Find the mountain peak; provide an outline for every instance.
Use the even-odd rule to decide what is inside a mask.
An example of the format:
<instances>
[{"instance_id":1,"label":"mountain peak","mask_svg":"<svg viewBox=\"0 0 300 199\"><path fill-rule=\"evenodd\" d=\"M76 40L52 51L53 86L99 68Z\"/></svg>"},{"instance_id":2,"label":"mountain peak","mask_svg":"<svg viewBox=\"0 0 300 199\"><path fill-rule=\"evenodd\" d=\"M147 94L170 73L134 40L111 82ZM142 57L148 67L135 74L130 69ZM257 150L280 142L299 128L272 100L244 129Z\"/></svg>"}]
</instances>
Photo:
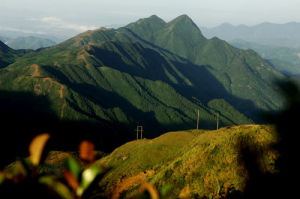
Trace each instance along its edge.
<instances>
[{"instance_id":1,"label":"mountain peak","mask_svg":"<svg viewBox=\"0 0 300 199\"><path fill-rule=\"evenodd\" d=\"M177 17L171 21L167 24L170 31L176 32L181 34L182 38L186 38L187 40L191 40L199 42L205 40L206 40L201 31L199 28L188 15L184 14Z\"/></svg>"},{"instance_id":2,"label":"mountain peak","mask_svg":"<svg viewBox=\"0 0 300 199\"><path fill-rule=\"evenodd\" d=\"M161 18L156 15L150 15L152 16L148 17L148 19L158 20L163 21Z\"/></svg>"},{"instance_id":3,"label":"mountain peak","mask_svg":"<svg viewBox=\"0 0 300 199\"><path fill-rule=\"evenodd\" d=\"M181 15L177 17L168 23L171 23L169 24L184 23L188 23L192 24L196 26L192 19L187 15L186 14L182 14L184 15Z\"/></svg>"},{"instance_id":4,"label":"mountain peak","mask_svg":"<svg viewBox=\"0 0 300 199\"><path fill-rule=\"evenodd\" d=\"M151 15L151 16L147 18L143 18L137 21L138 24L143 24L141 23L146 24L159 25L163 25L167 23L162 19L156 15Z\"/></svg>"},{"instance_id":5,"label":"mountain peak","mask_svg":"<svg viewBox=\"0 0 300 199\"><path fill-rule=\"evenodd\" d=\"M157 31L165 27L166 23L163 19L159 18L157 15L153 15L147 18L144 18L140 19L136 22L130 24L125 27L135 31L136 32L142 32L147 35L151 35L152 33Z\"/></svg>"},{"instance_id":6,"label":"mountain peak","mask_svg":"<svg viewBox=\"0 0 300 199\"><path fill-rule=\"evenodd\" d=\"M174 19L181 19L188 20L192 20L187 14L183 14L179 16Z\"/></svg>"}]
</instances>

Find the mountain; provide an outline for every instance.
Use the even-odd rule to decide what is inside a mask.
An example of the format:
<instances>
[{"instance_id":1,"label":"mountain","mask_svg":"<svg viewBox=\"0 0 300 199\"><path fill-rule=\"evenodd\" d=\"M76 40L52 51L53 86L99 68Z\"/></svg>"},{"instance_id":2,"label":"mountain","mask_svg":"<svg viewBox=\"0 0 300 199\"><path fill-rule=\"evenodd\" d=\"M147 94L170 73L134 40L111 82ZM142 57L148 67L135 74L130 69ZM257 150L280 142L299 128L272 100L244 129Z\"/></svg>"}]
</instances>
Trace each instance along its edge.
<instances>
[{"instance_id":1,"label":"mountain","mask_svg":"<svg viewBox=\"0 0 300 199\"><path fill-rule=\"evenodd\" d=\"M234 40L230 42L230 44L238 48L245 49L252 49L259 53L260 55L274 66L277 70L290 76L299 76L300 72L300 49L284 47L280 47L263 45L251 42L247 42L242 40Z\"/></svg>"},{"instance_id":2,"label":"mountain","mask_svg":"<svg viewBox=\"0 0 300 199\"><path fill-rule=\"evenodd\" d=\"M40 48L43 48L52 46L56 44L57 43L49 39L45 38L38 37L34 36L23 36L11 38L7 37L0 36L0 41L1 41L11 48L16 50L23 49L29 49L36 50Z\"/></svg>"},{"instance_id":3,"label":"mountain","mask_svg":"<svg viewBox=\"0 0 300 199\"><path fill-rule=\"evenodd\" d=\"M24 84L32 86L26 89L34 90L38 94L48 95L59 103L56 107L59 117L67 119L90 118L102 118L106 120L128 123L138 121L148 123L148 127L159 126L157 123L172 127L183 124L186 128L193 123L196 109L201 109L203 123L207 128L210 119L214 124L213 113L224 106L229 110L222 115L224 124L247 122L251 121L237 111L224 100L216 98L221 94L217 94L205 88L195 88L191 86L208 80L217 90L219 86L204 68L200 68L177 56L141 40L125 29L115 30L109 28L96 31L86 32L57 46L36 52L29 53L7 68L7 70L12 70L8 73L24 74ZM2 76L1 86L11 87L11 85L4 84L14 80L7 80L6 76ZM193 96L183 96L188 88L191 93L195 90ZM14 89L24 89L24 85L15 85ZM203 80L197 80L199 76L194 76L193 73L203 76ZM200 101L210 102L209 106ZM232 119L231 114L237 115ZM200 96L197 92L204 93ZM19 81L22 76L18 76ZM201 100L198 98L202 95Z\"/></svg>"},{"instance_id":4,"label":"mountain","mask_svg":"<svg viewBox=\"0 0 300 199\"><path fill-rule=\"evenodd\" d=\"M194 64L200 66L204 66L224 88L228 92L234 96L243 99L247 99L253 102L256 107L263 108L276 106L279 107L280 101L277 96L272 87L274 80L284 78L281 74L276 71L258 55L258 54L251 50L240 50L231 46L226 42L217 38L207 39L204 37L199 29L188 16L182 15L168 23L166 23L159 29L155 29L152 31L144 32L145 28L141 29L139 24L146 24L152 21L152 17L138 21L140 22L130 24L126 27L143 39L158 45L158 46L189 60ZM241 104L241 106L236 102L230 101L236 107L243 112L247 112L252 109L245 103ZM260 93L257 95L253 95L253 93ZM256 97L260 95L259 99ZM241 85L247 85L245 87Z\"/></svg>"},{"instance_id":5,"label":"mountain","mask_svg":"<svg viewBox=\"0 0 300 199\"><path fill-rule=\"evenodd\" d=\"M106 128L93 130L102 138L96 139L105 142L105 136L113 138L109 140L116 143L119 135L132 139L135 135L134 128L138 125L143 125L145 130L144 135L149 138L166 131L180 129L189 129L195 126L197 109L200 113L200 128L216 128L216 115L220 114L221 126L249 123L261 121L257 116L263 111L272 111L280 109L282 101L273 84L273 80L281 80L285 77L275 70L256 53L250 50L241 50L233 47L224 41L214 38L209 40L204 37L199 29L188 16L183 15L167 23L155 16L140 20L127 26L117 29L109 29L103 28L92 31L88 31L52 47L29 52L18 58L15 62L0 70L0 90L15 92L30 92L37 96L46 96L50 108L59 121L70 121L93 122L102 126L123 127L124 131L118 131L119 134L112 133ZM87 130L82 129L81 133L85 134Z\"/></svg>"},{"instance_id":6,"label":"mountain","mask_svg":"<svg viewBox=\"0 0 300 199\"><path fill-rule=\"evenodd\" d=\"M41 48L43 48L55 45L56 43L53 41L52 40L38 37L30 36L26 36L28 37L19 37L12 39L7 39L5 40L5 44L14 49L31 49L35 50Z\"/></svg>"},{"instance_id":7,"label":"mountain","mask_svg":"<svg viewBox=\"0 0 300 199\"><path fill-rule=\"evenodd\" d=\"M276 141L275 129L270 126L248 125L243 125L239 126L229 127L213 131L194 130L166 133L152 140L146 139L129 142L115 149L112 153L98 161L98 163L107 167L111 168L100 182L101 190L105 189L105 195L111 198L116 198L121 195L124 198L131 198L138 193L139 188L144 182L148 182L152 184L159 190L169 187L166 198L220 198L236 191L244 191L248 179L250 174L249 166L243 156L242 149L248 147L255 151L260 151L257 153L259 165L263 168L265 173L270 172L275 172L274 163L277 156L275 150L271 148ZM185 193L186 197L177 197Z\"/></svg>"},{"instance_id":8,"label":"mountain","mask_svg":"<svg viewBox=\"0 0 300 199\"><path fill-rule=\"evenodd\" d=\"M300 48L300 39L298 36L300 33L300 23L294 22L284 24L264 23L252 26L240 25L236 26L226 23L220 25L212 28L202 28L204 35L209 38L213 37L217 37L223 39L227 41L237 40L242 40L261 44L265 45L287 47L296 48Z\"/></svg>"},{"instance_id":9,"label":"mountain","mask_svg":"<svg viewBox=\"0 0 300 199\"><path fill-rule=\"evenodd\" d=\"M0 41L0 69L5 67L14 62L17 58L18 57L23 55L23 54L27 52L22 50L18 51L14 50L7 46L7 45Z\"/></svg>"}]
</instances>

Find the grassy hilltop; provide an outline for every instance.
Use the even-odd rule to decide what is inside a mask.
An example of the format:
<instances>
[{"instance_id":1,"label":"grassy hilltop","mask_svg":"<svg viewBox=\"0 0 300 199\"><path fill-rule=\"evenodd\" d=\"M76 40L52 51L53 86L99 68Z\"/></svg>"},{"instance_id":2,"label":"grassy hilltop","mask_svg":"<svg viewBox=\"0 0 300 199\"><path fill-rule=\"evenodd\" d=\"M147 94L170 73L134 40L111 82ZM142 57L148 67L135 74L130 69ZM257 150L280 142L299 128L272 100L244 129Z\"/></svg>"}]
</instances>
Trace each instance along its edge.
<instances>
[{"instance_id":1,"label":"grassy hilltop","mask_svg":"<svg viewBox=\"0 0 300 199\"><path fill-rule=\"evenodd\" d=\"M160 190L169 185L171 190L167 198L176 198L179 196L183 198L188 198L209 197L218 198L227 194L231 191L236 190L243 191L246 185L248 178L248 172L243 157L243 148L247 147L251 150L255 151L259 151L258 156L259 165L264 172L275 172L274 164L277 154L271 147L277 140L274 128L270 126L250 125L237 126L227 127L216 130L207 131L203 130L195 130L172 132L164 134L154 139L146 139L129 142L118 148L109 155L98 161L111 169L102 180L100 185L105 187L106 193L114 198L121 195L125 198L129 197L137 193L139 186L146 182L150 182Z\"/></svg>"}]
</instances>

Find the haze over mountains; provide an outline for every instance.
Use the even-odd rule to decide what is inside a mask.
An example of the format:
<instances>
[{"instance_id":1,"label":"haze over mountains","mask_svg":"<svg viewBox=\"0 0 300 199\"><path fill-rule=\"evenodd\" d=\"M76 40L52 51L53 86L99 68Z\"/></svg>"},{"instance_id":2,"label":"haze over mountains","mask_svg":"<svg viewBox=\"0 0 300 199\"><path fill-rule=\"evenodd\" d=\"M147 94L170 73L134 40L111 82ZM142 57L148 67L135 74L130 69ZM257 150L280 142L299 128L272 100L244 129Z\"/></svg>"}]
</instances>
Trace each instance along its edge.
<instances>
[{"instance_id":1,"label":"haze over mountains","mask_svg":"<svg viewBox=\"0 0 300 199\"><path fill-rule=\"evenodd\" d=\"M223 127L227 125L260 122L259 115L262 111L270 111L279 110L282 105L282 100L274 84L274 80L281 80L286 77L276 70L254 51L237 49L226 42L217 38L206 39L192 20L186 15L179 16L170 22L166 22L154 15L117 29L108 29L104 28L85 32L55 46L37 51L16 51L1 43L0 56L0 90L15 92L30 92L37 96L46 96L50 103L50 108L60 121L91 121L101 124L114 126L123 125L131 131L138 124L143 125L148 132L147 136L152 137L168 130L186 129L195 128L196 110L200 110L200 128L215 128L216 116L219 112ZM109 135L110 132L101 131L101 135Z\"/></svg>"},{"instance_id":2,"label":"haze over mountains","mask_svg":"<svg viewBox=\"0 0 300 199\"><path fill-rule=\"evenodd\" d=\"M234 41L228 42L232 45L241 49L252 49L256 51L258 53L265 59L276 69L289 76L295 76L299 77L300 71L300 49L287 47L280 47L257 44L257 43L248 42L241 40L232 40Z\"/></svg>"},{"instance_id":3,"label":"haze over mountains","mask_svg":"<svg viewBox=\"0 0 300 199\"><path fill-rule=\"evenodd\" d=\"M49 39L31 36L26 36L28 37L20 37L12 38L4 37L0 37L0 41L1 41L10 47L16 50L21 49L31 49L36 50L40 48L43 48L52 46L56 44L55 42Z\"/></svg>"},{"instance_id":4,"label":"haze over mountains","mask_svg":"<svg viewBox=\"0 0 300 199\"><path fill-rule=\"evenodd\" d=\"M203 34L209 38L213 37L217 37L225 40L234 46L243 49L252 49L259 53L262 57L266 59L273 67L280 71L289 76L299 76L300 72L300 40L298 35L300 34L300 24L296 22L292 22L284 24L263 23L253 26L249 26L243 25L235 26L228 23L223 24L212 28L208 28L202 27Z\"/></svg>"},{"instance_id":5,"label":"haze over mountains","mask_svg":"<svg viewBox=\"0 0 300 199\"><path fill-rule=\"evenodd\" d=\"M300 23L294 22L284 24L263 23L253 26L240 25L236 26L226 23L220 25L212 28L201 27L204 35L209 38L218 37L227 41L238 40L244 40L244 41L257 43L263 45L269 45L274 46L300 48L300 40L299 36L300 32Z\"/></svg>"}]
</instances>

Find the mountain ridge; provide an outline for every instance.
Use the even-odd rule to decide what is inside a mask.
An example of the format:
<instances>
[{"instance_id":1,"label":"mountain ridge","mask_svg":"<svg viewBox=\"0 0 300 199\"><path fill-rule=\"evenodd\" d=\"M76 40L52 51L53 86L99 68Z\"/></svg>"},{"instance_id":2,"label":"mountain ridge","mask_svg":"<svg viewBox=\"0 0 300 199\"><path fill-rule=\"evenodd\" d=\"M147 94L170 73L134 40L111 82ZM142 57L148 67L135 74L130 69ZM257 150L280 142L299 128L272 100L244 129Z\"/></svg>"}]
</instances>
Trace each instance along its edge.
<instances>
[{"instance_id":1,"label":"mountain ridge","mask_svg":"<svg viewBox=\"0 0 300 199\"><path fill-rule=\"evenodd\" d=\"M227 23L222 24L218 26L210 28L206 28L202 27L203 32L206 37L210 38L215 36L225 40L229 42L233 40L244 40L250 42L259 43L265 45L269 45L277 47L285 47L300 48L300 41L297 35L299 35L300 31L300 23L296 22L292 22L288 23L280 24L265 22L267 23L263 23L251 26L243 25L237 25L237 26Z\"/></svg>"},{"instance_id":2,"label":"mountain ridge","mask_svg":"<svg viewBox=\"0 0 300 199\"><path fill-rule=\"evenodd\" d=\"M126 27L130 29L134 32L140 36L144 39L170 51L189 60L193 63L197 65L203 65L214 66L212 67L208 67L212 73L216 76L219 81L224 81L221 83L226 84L225 79L229 77L229 78L232 83L232 76L236 76L234 77L240 80L236 81L238 82L242 81L242 78L238 78L238 74L229 74L239 70L249 70L242 73L251 74L253 70L251 64L247 62L244 57L251 56L256 58L261 63L255 63L258 65L262 65L266 67L265 71L262 73L270 73L266 70L272 71L279 78L284 78L281 74L277 72L262 59L253 51L241 51L231 46L224 41L217 38L210 39L208 40L202 36L200 31L201 30L186 34L182 33L177 36L173 37L173 32L169 33L166 27L162 30L158 30L158 31L149 36L135 27L135 24L131 24ZM151 39L155 36L152 35L163 35L161 40L157 39ZM220 71L223 70L225 75L220 76ZM268 78L269 83L268 84L272 85L272 79ZM264 77L260 77L258 81L263 81ZM244 59L246 61L241 61L240 59ZM191 45L190 41L194 41ZM232 62L237 62L238 60L239 64ZM264 83L261 83L262 88ZM253 74L254 77L258 75ZM230 91L230 88L227 89ZM235 66L235 68L231 67Z\"/></svg>"},{"instance_id":3,"label":"mountain ridge","mask_svg":"<svg viewBox=\"0 0 300 199\"><path fill-rule=\"evenodd\" d=\"M148 132L147 136L152 137L169 130L188 129L195 125L196 109L201 111L201 128L215 129L216 123L216 114L220 115L220 125L225 126L235 124L242 124L260 121L257 116L262 110L271 111L280 108L280 100L271 84L271 79L281 79L283 76L276 72L253 51L243 51L232 47L224 41L217 39L207 40L187 16L181 16L171 23L163 23L157 17L153 16L147 19L143 19L118 29L110 29L102 28L97 30L84 32L55 46L37 51L31 51L20 57L15 62L0 70L0 89L4 90L33 92L37 96L47 96L52 103L51 107L60 120L104 122L122 126L127 128L126 136L133 137L128 133L139 124L143 125ZM153 28L144 35L145 23L154 20L162 29ZM101 135L114 136L104 131ZM240 78L240 74L248 74ZM171 26L176 27L170 31Z\"/></svg>"}]
</instances>

